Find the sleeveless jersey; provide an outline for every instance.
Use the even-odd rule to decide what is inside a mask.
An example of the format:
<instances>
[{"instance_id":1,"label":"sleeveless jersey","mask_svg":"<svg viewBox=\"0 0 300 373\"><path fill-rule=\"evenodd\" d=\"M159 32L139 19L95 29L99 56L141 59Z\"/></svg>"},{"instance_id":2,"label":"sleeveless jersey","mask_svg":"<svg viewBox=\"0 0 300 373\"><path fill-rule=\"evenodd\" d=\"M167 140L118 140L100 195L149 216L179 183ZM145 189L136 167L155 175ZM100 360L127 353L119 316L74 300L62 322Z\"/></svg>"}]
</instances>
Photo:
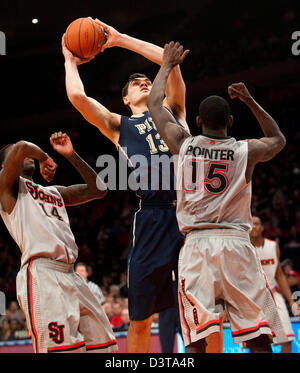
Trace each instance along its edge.
<instances>
[{"instance_id":1,"label":"sleeveless jersey","mask_svg":"<svg viewBox=\"0 0 300 373\"><path fill-rule=\"evenodd\" d=\"M177 217L180 231L185 235L193 230L206 229L235 229L243 231L249 231L252 225L250 205L251 201L251 182L247 184L245 175L248 159L248 141L237 141L233 137L219 138L214 138L201 135L188 137L183 143L179 152L177 174Z\"/></svg>"},{"instance_id":2,"label":"sleeveless jersey","mask_svg":"<svg viewBox=\"0 0 300 373\"><path fill-rule=\"evenodd\" d=\"M11 214L7 214L0 205L0 212L3 220L9 232L19 247L22 253L21 262L21 267L32 257L44 257L67 263L74 263L78 255L78 248L71 230L67 213L62 197L56 188L52 186L48 187L44 187L36 184L22 177L19 177L19 189L16 204Z\"/></svg>"},{"instance_id":3,"label":"sleeveless jersey","mask_svg":"<svg viewBox=\"0 0 300 373\"><path fill-rule=\"evenodd\" d=\"M129 166L132 170L136 184L135 189L137 196L143 200L159 202L173 203L176 199L174 171L174 167L172 155L167 146L160 136L150 115L149 110L139 115L133 115L130 117L122 116L119 141L119 148L120 156L127 161ZM180 126L181 124L177 121Z\"/></svg>"},{"instance_id":4,"label":"sleeveless jersey","mask_svg":"<svg viewBox=\"0 0 300 373\"><path fill-rule=\"evenodd\" d=\"M264 241L263 246L259 247L256 247L256 251L266 275L270 286L273 290L277 285L277 283L275 277L276 272L278 265L278 261L276 249L276 242L272 240L266 239L264 239Z\"/></svg>"}]
</instances>

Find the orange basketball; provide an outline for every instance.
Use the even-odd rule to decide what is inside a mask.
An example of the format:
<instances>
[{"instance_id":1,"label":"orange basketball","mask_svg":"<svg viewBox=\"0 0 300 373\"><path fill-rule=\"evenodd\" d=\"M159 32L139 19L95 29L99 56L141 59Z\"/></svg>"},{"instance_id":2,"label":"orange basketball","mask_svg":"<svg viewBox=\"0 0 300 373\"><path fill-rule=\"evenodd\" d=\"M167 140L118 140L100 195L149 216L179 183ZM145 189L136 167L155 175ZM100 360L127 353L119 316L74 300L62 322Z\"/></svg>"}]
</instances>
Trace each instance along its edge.
<instances>
[{"instance_id":1,"label":"orange basketball","mask_svg":"<svg viewBox=\"0 0 300 373\"><path fill-rule=\"evenodd\" d=\"M65 42L68 49L75 55L81 58L90 58L96 55L99 51L99 47L105 43L105 33L103 28L90 18L78 18L69 25L66 31L65 36Z\"/></svg>"}]
</instances>

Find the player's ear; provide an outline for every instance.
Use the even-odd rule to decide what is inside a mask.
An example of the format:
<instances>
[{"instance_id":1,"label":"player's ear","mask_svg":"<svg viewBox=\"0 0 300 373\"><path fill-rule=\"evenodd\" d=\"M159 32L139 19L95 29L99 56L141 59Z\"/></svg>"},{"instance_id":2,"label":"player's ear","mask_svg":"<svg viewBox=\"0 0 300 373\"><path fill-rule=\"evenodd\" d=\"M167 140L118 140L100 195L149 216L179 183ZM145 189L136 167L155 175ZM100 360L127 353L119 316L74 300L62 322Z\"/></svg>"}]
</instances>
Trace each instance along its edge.
<instances>
[{"instance_id":1,"label":"player's ear","mask_svg":"<svg viewBox=\"0 0 300 373\"><path fill-rule=\"evenodd\" d=\"M201 128L203 123L199 115L198 117L197 115L196 119L196 123L199 128Z\"/></svg>"},{"instance_id":2,"label":"player's ear","mask_svg":"<svg viewBox=\"0 0 300 373\"><path fill-rule=\"evenodd\" d=\"M227 127L231 127L233 124L234 119L232 115L230 115L228 119L228 122Z\"/></svg>"},{"instance_id":3,"label":"player's ear","mask_svg":"<svg viewBox=\"0 0 300 373\"><path fill-rule=\"evenodd\" d=\"M123 99L123 101L125 105L129 105L130 102L127 96L124 96Z\"/></svg>"}]
</instances>

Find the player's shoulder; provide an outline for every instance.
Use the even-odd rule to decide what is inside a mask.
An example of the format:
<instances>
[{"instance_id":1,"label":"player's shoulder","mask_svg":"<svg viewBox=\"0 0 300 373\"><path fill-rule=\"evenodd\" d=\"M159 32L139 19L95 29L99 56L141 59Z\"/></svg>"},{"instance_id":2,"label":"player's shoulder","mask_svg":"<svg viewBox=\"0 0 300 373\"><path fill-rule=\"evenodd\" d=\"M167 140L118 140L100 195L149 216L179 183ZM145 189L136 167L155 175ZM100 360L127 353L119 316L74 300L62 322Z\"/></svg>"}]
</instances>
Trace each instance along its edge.
<instances>
[{"instance_id":1,"label":"player's shoulder","mask_svg":"<svg viewBox=\"0 0 300 373\"><path fill-rule=\"evenodd\" d=\"M264 238L265 244L272 245L272 246L276 246L277 244L278 243L274 240L268 238Z\"/></svg>"}]
</instances>

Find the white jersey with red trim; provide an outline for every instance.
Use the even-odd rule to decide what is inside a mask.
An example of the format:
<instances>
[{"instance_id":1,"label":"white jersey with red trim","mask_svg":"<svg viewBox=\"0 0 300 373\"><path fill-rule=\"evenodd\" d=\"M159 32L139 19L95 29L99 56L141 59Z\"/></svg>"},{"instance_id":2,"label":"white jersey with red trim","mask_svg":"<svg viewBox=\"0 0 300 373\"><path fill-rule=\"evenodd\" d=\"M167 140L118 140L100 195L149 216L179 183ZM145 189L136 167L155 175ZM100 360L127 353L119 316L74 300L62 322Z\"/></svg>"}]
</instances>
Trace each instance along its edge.
<instances>
[{"instance_id":1,"label":"white jersey with red trim","mask_svg":"<svg viewBox=\"0 0 300 373\"><path fill-rule=\"evenodd\" d=\"M44 257L67 263L74 263L78 255L78 248L76 244L74 236L71 230L69 220L62 196L54 186L44 187L20 176L18 195L16 204L11 214L7 214L0 205L0 213L5 224L9 232L19 247L22 253L21 262L21 267L32 257Z\"/></svg>"},{"instance_id":2,"label":"white jersey with red trim","mask_svg":"<svg viewBox=\"0 0 300 373\"><path fill-rule=\"evenodd\" d=\"M276 272L278 265L278 261L276 249L276 242L272 240L266 239L264 239L263 245L259 247L255 246L256 247L256 251L268 280L269 284L272 289L275 289L276 286L278 286L275 278Z\"/></svg>"},{"instance_id":3,"label":"white jersey with red trim","mask_svg":"<svg viewBox=\"0 0 300 373\"><path fill-rule=\"evenodd\" d=\"M251 182L247 184L245 176L248 159L248 141L238 141L232 137L214 138L201 135L194 137L188 137L182 145L179 154L177 172L177 215L180 231L185 234L193 230L206 229L235 229L248 232L252 225L251 208Z\"/></svg>"}]
</instances>

